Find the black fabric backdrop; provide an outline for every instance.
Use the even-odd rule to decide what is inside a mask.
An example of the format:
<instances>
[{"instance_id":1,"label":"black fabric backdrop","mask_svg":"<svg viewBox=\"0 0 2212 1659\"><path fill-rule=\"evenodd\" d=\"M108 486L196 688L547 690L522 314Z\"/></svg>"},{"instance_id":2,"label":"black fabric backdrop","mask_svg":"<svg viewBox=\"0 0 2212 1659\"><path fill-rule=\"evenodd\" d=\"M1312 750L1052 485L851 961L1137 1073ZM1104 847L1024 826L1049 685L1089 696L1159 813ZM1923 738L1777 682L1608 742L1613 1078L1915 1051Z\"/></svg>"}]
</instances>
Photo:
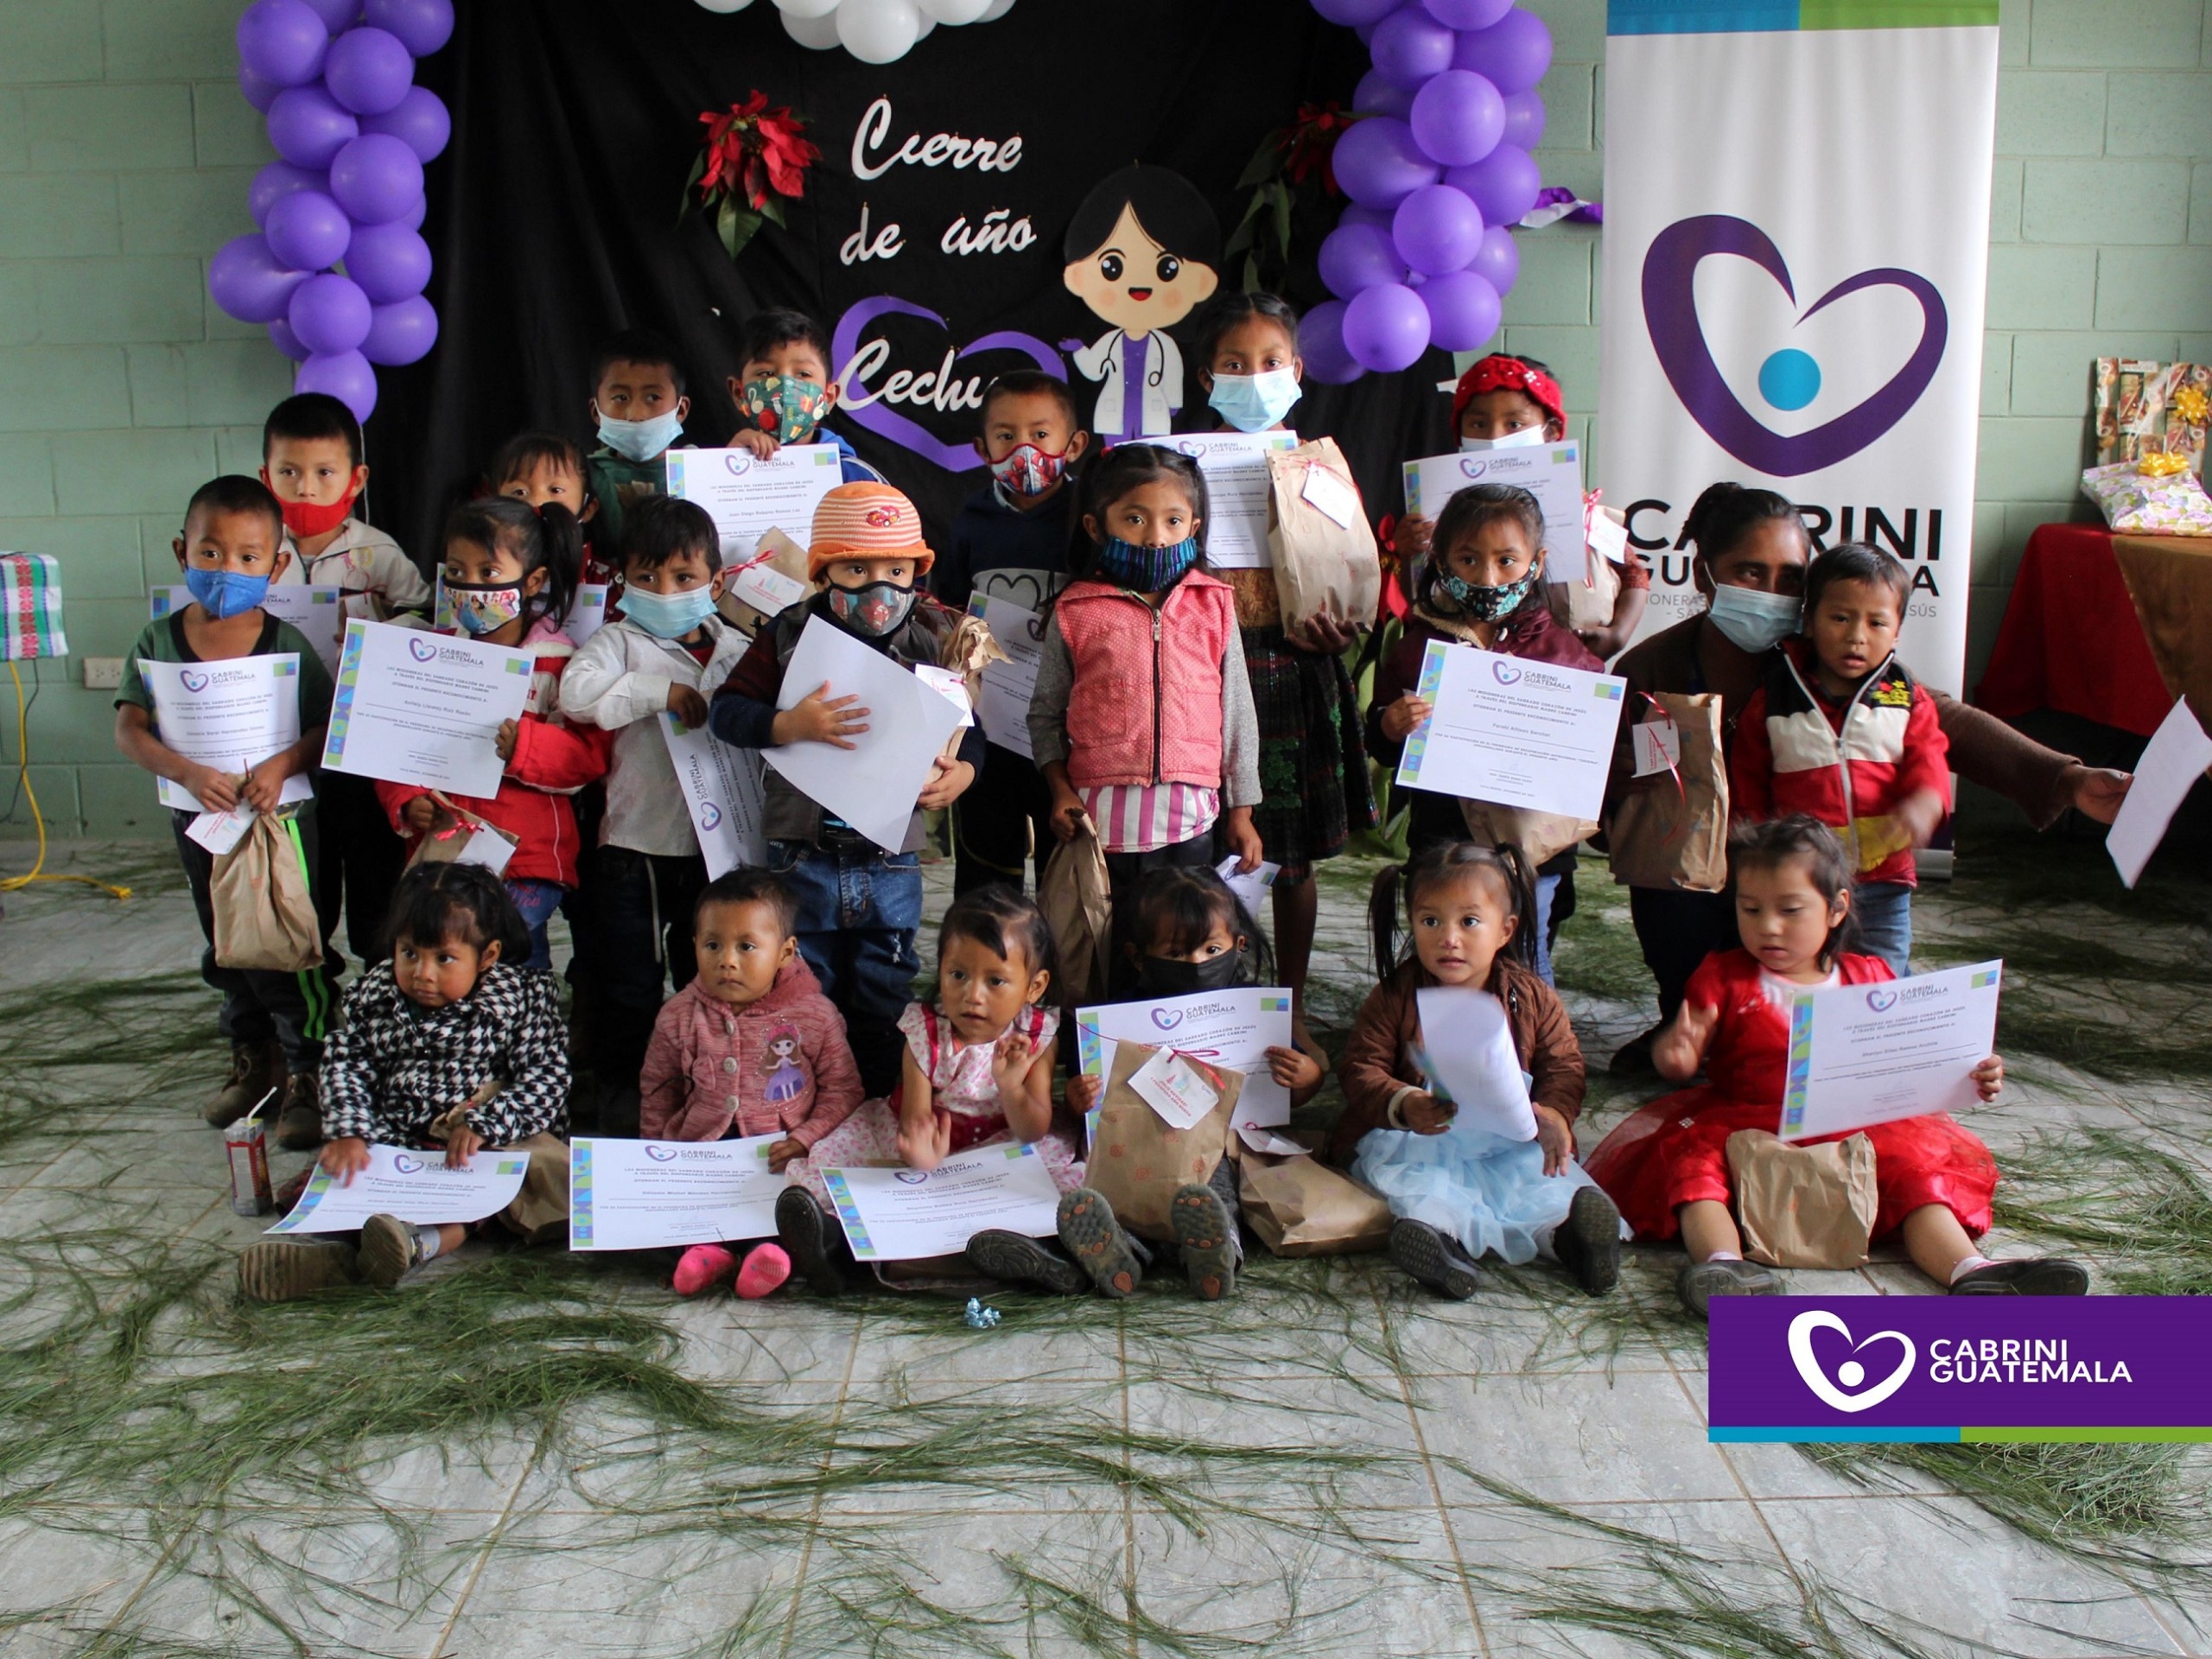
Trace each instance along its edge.
<instances>
[{"instance_id":1,"label":"black fabric backdrop","mask_svg":"<svg viewBox=\"0 0 2212 1659\"><path fill-rule=\"evenodd\" d=\"M946 347L1009 329L1049 345L1106 331L1062 285L1063 236L1084 194L1105 175L1138 160L1177 169L1206 194L1228 233L1246 205L1236 181L1262 137L1289 122L1301 99L1349 99L1368 54L1350 32L1325 23L1300 0L1117 0L1110 6L1024 0L992 24L936 30L896 65L871 67L840 50L809 51L788 39L769 0L734 16L711 15L690 0L463 0L452 43L421 69L454 111L454 142L428 173L440 344L422 365L381 371L381 400L370 425L371 513L427 566L437 557L442 517L504 438L527 427L561 430L591 446L589 365L595 344L618 327L645 327L670 336L683 356L693 403L687 438L721 445L738 424L724 378L735 370L738 321L765 305L795 305L831 330L850 306L892 295L946 319L891 318L871 327L895 347L874 386L896 370L937 369ZM786 230L769 224L734 264L698 213L677 217L684 181L703 135L698 114L742 100L756 87L803 115L822 151ZM1434 351L1407 373L1312 389L1292 418L1303 434L1332 433L1348 451L1376 515L1397 505L1396 461L1446 447L1445 354ZM896 163L874 180L855 175L855 131L877 98L893 105L887 138L868 151L871 166L891 156L908 134L1021 139L1020 164L1003 172ZM918 503L934 535L988 476L978 465L957 472L837 415L831 423ZM958 256L941 251L948 226L1002 207L1036 238L1025 251ZM1283 289L1301 308L1324 298L1313 254L1340 203L1303 206ZM894 257L848 263L839 256L866 210L872 239L896 222L904 247ZM906 407L938 443L964 444L976 417ZM1019 349L965 354L957 372L984 377L1029 360ZM1191 372L1180 428L1215 426ZM1084 410L1096 387L1066 369ZM1237 287L1240 262L1224 262L1224 288Z\"/></svg>"}]
</instances>

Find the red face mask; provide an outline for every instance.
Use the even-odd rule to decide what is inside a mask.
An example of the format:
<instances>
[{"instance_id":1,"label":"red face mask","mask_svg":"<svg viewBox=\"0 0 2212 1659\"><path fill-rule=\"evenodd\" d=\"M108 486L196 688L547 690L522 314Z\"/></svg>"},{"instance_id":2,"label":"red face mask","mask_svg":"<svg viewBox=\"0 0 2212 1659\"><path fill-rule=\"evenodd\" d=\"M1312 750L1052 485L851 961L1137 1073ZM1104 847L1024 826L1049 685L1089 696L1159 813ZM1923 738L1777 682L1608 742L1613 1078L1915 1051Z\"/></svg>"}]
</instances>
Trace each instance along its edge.
<instances>
[{"instance_id":1,"label":"red face mask","mask_svg":"<svg viewBox=\"0 0 2212 1659\"><path fill-rule=\"evenodd\" d=\"M278 499L284 527L296 538L311 538L333 531L346 518L359 493L359 486L353 486L337 501L326 505ZM261 470L262 481L275 493L265 468Z\"/></svg>"}]
</instances>

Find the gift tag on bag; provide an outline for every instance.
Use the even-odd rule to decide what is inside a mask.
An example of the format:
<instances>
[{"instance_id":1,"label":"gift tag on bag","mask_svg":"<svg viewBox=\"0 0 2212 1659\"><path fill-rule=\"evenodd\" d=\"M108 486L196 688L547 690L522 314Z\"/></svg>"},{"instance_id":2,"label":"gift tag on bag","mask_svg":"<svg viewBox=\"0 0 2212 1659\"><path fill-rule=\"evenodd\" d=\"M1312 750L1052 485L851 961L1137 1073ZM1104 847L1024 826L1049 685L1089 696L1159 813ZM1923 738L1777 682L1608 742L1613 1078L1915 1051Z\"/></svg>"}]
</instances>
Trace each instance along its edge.
<instances>
[{"instance_id":1,"label":"gift tag on bag","mask_svg":"<svg viewBox=\"0 0 2212 1659\"><path fill-rule=\"evenodd\" d=\"M1129 1077L1128 1084L1172 1128L1188 1129L1204 1119L1219 1099L1219 1090L1190 1059L1172 1051L1160 1049Z\"/></svg>"},{"instance_id":2,"label":"gift tag on bag","mask_svg":"<svg viewBox=\"0 0 2212 1659\"><path fill-rule=\"evenodd\" d=\"M480 823L474 830L452 862L482 866L496 875L501 874L516 850L517 843L488 824Z\"/></svg>"},{"instance_id":3,"label":"gift tag on bag","mask_svg":"<svg viewBox=\"0 0 2212 1659\"><path fill-rule=\"evenodd\" d=\"M1341 528L1349 529L1361 512L1361 504L1356 493L1333 473L1322 467L1309 462L1300 496Z\"/></svg>"},{"instance_id":4,"label":"gift tag on bag","mask_svg":"<svg viewBox=\"0 0 2212 1659\"><path fill-rule=\"evenodd\" d=\"M1680 765L1681 748L1681 731L1671 718L1663 717L1632 727L1636 763L1635 776L1641 777L1671 769Z\"/></svg>"}]
</instances>

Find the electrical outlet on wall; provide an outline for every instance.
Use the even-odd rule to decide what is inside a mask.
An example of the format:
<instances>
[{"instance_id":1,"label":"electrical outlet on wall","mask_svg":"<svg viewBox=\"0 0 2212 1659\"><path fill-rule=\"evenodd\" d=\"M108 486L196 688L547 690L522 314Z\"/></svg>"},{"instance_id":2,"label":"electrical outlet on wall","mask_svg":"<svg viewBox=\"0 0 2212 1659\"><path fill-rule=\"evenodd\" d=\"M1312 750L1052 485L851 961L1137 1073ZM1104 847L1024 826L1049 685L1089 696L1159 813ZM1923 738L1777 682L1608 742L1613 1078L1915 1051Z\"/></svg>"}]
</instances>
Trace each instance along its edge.
<instances>
[{"instance_id":1,"label":"electrical outlet on wall","mask_svg":"<svg viewBox=\"0 0 2212 1659\"><path fill-rule=\"evenodd\" d=\"M119 688L124 668L124 659L119 657L87 656L82 659L83 684L86 689L101 690L114 690Z\"/></svg>"}]
</instances>

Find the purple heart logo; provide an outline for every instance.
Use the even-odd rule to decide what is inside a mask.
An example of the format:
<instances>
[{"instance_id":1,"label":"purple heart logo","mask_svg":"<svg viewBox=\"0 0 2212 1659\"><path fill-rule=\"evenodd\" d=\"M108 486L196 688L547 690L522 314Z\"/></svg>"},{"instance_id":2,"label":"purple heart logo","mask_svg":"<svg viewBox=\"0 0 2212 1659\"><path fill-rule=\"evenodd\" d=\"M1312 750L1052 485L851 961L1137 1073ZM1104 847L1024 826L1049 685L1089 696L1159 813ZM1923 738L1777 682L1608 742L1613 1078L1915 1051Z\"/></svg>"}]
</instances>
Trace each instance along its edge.
<instances>
[{"instance_id":1,"label":"purple heart logo","mask_svg":"<svg viewBox=\"0 0 2212 1659\"><path fill-rule=\"evenodd\" d=\"M1871 1009L1878 1013L1885 1012L1896 1004L1898 999L1897 991L1885 988L1869 991L1866 995L1866 1001Z\"/></svg>"},{"instance_id":2,"label":"purple heart logo","mask_svg":"<svg viewBox=\"0 0 2212 1659\"><path fill-rule=\"evenodd\" d=\"M855 423L954 473L970 471L985 465L968 442L945 443L917 422L889 407L887 392L899 376L887 377L883 390L868 385L865 377L873 368L861 369L855 362L864 350L861 337L870 323L883 316L896 315L922 319L946 329L944 317L919 305L889 296L877 296L856 303L841 316L833 333L832 353L842 390L839 405ZM1050 344L1021 332L996 330L952 349L952 360L992 350L1014 350L1026 353L1041 371L1065 381L1067 373L1059 353ZM910 401L923 401L913 395L925 376L906 376ZM938 405L957 409L976 407L974 401Z\"/></svg>"},{"instance_id":3,"label":"purple heart logo","mask_svg":"<svg viewBox=\"0 0 2212 1659\"><path fill-rule=\"evenodd\" d=\"M1208 446L1201 441L1188 438L1176 440L1175 448L1178 452L1195 461L1200 459L1206 453Z\"/></svg>"},{"instance_id":4,"label":"purple heart logo","mask_svg":"<svg viewBox=\"0 0 2212 1659\"><path fill-rule=\"evenodd\" d=\"M410 636L408 643L410 653L416 661L426 664L435 659L437 648L434 642L417 637Z\"/></svg>"},{"instance_id":5,"label":"purple heart logo","mask_svg":"<svg viewBox=\"0 0 2212 1659\"><path fill-rule=\"evenodd\" d=\"M1492 672L1498 683L1508 686L1516 683L1523 677L1523 671L1519 667L1503 660L1493 663Z\"/></svg>"},{"instance_id":6,"label":"purple heart logo","mask_svg":"<svg viewBox=\"0 0 2212 1659\"><path fill-rule=\"evenodd\" d=\"M672 1161L678 1154L677 1148L655 1145L647 1145L645 1149L649 1159L658 1162Z\"/></svg>"},{"instance_id":7,"label":"purple heart logo","mask_svg":"<svg viewBox=\"0 0 2212 1659\"><path fill-rule=\"evenodd\" d=\"M727 470L734 476L742 476L750 471L753 464L753 457L750 452L742 448L734 448L723 451L723 463Z\"/></svg>"},{"instance_id":8,"label":"purple heart logo","mask_svg":"<svg viewBox=\"0 0 2212 1659\"><path fill-rule=\"evenodd\" d=\"M1658 361L1679 398L1706 433L1732 457L1770 476L1788 479L1823 469L1865 449L1896 425L1927 390L1942 359L1948 339L1948 314L1940 293L1924 276L1897 267L1872 268L1843 279L1799 315L1801 323L1849 295L1881 287L1899 288L1918 301L1923 313L1922 337L1902 368L1877 392L1821 426L1789 436L1774 432L1745 409L1719 372L1698 319L1693 280L1703 259L1720 253L1749 259L1770 275L1794 304L1796 293L1783 255L1764 232L1743 219L1714 213L1679 220L1654 238L1643 265L1642 294L1646 324ZM1805 358L1799 375L1809 371L1811 388L1817 389L1817 366ZM1794 408L1809 401L1815 391L1807 390Z\"/></svg>"},{"instance_id":9,"label":"purple heart logo","mask_svg":"<svg viewBox=\"0 0 2212 1659\"><path fill-rule=\"evenodd\" d=\"M1488 465L1487 461L1470 457L1463 457L1458 464L1464 476L1471 480L1478 480L1486 474Z\"/></svg>"},{"instance_id":10,"label":"purple heart logo","mask_svg":"<svg viewBox=\"0 0 2212 1659\"><path fill-rule=\"evenodd\" d=\"M722 819L722 814L719 807L710 802L701 804L698 815L699 827L705 831L711 832L717 829Z\"/></svg>"},{"instance_id":11,"label":"purple heart logo","mask_svg":"<svg viewBox=\"0 0 2212 1659\"><path fill-rule=\"evenodd\" d=\"M894 1179L900 1183L916 1186L926 1182L927 1173L909 1169L901 1169L894 1173Z\"/></svg>"},{"instance_id":12,"label":"purple heart logo","mask_svg":"<svg viewBox=\"0 0 2212 1659\"><path fill-rule=\"evenodd\" d=\"M393 1159L393 1168L397 1173L409 1174L418 1172L425 1166L422 1160L403 1154L396 1154Z\"/></svg>"},{"instance_id":13,"label":"purple heart logo","mask_svg":"<svg viewBox=\"0 0 2212 1659\"><path fill-rule=\"evenodd\" d=\"M1181 1023L1184 1018L1183 1011L1177 1010L1172 1011L1155 1008L1151 1011L1151 1020L1162 1032L1173 1030Z\"/></svg>"},{"instance_id":14,"label":"purple heart logo","mask_svg":"<svg viewBox=\"0 0 2212 1659\"><path fill-rule=\"evenodd\" d=\"M206 673L188 670L181 671L180 677L184 690L189 693L196 694L205 690L210 683L209 677Z\"/></svg>"}]
</instances>

